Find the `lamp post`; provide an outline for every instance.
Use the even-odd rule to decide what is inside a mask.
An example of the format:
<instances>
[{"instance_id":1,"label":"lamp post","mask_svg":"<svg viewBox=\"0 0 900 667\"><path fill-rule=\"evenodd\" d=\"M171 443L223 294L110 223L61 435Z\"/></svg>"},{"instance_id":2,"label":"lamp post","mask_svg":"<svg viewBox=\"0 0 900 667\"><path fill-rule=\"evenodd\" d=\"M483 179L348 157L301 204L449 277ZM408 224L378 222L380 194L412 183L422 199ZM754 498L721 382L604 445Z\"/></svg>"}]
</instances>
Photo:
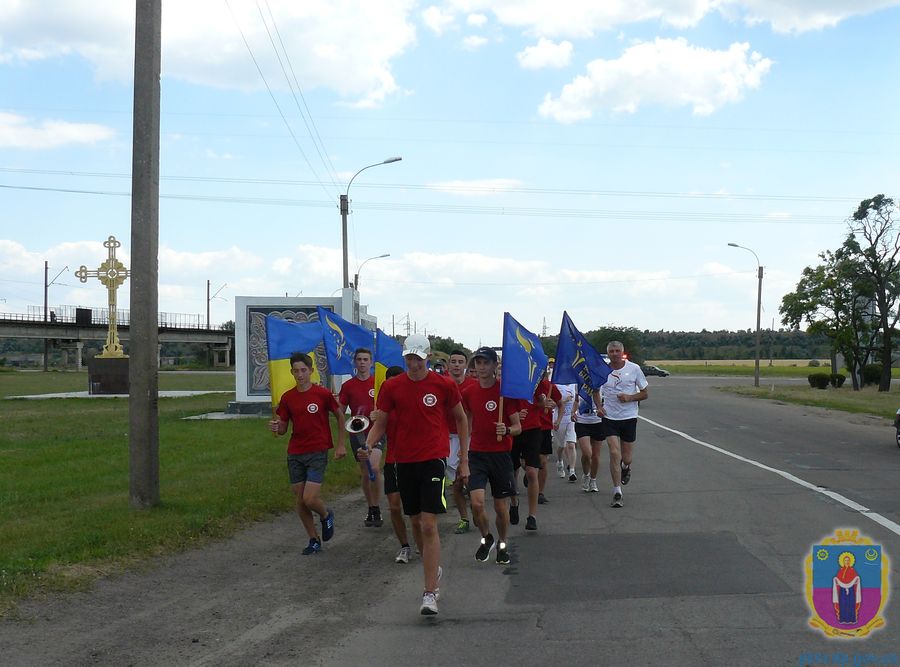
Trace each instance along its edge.
<instances>
[{"instance_id":1,"label":"lamp post","mask_svg":"<svg viewBox=\"0 0 900 667\"><path fill-rule=\"evenodd\" d=\"M386 253L378 256L371 257L367 259L359 266L355 275L353 284L355 289L359 292L359 278L361 270L365 265L367 263L372 260L390 257L390 253Z\"/></svg>"},{"instance_id":2,"label":"lamp post","mask_svg":"<svg viewBox=\"0 0 900 667\"><path fill-rule=\"evenodd\" d=\"M210 328L210 304L211 300L217 298L219 293L227 286L227 283L223 283L223 284L215 293L210 296L210 280L207 280L207 297L206 320L206 329L209 330Z\"/></svg>"},{"instance_id":3,"label":"lamp post","mask_svg":"<svg viewBox=\"0 0 900 667\"><path fill-rule=\"evenodd\" d=\"M45 260L44 273L44 317L43 317L45 324L48 320L48 294L49 286L54 284L61 274L68 269L67 265L61 270L57 274L52 280L48 280L48 273L49 269L48 262ZM46 373L48 369L49 346L47 337L44 340L43 368Z\"/></svg>"},{"instance_id":4,"label":"lamp post","mask_svg":"<svg viewBox=\"0 0 900 667\"><path fill-rule=\"evenodd\" d=\"M340 210L342 222L342 245L343 267L343 288L349 288L348 246L347 219L349 211L349 190L353 181L361 172L373 167L396 162L401 161L403 158L398 156L385 159L381 162L372 164L364 167L358 171L353 175L348 183L345 194L340 195Z\"/></svg>"},{"instance_id":5,"label":"lamp post","mask_svg":"<svg viewBox=\"0 0 900 667\"><path fill-rule=\"evenodd\" d=\"M757 311L756 326L755 349L755 363L754 386L759 388L760 380L760 330L761 308L761 297L763 274L763 268L756 253L752 249L733 243L728 243L729 246L744 249L752 253L756 260L758 268L758 288Z\"/></svg>"}]
</instances>

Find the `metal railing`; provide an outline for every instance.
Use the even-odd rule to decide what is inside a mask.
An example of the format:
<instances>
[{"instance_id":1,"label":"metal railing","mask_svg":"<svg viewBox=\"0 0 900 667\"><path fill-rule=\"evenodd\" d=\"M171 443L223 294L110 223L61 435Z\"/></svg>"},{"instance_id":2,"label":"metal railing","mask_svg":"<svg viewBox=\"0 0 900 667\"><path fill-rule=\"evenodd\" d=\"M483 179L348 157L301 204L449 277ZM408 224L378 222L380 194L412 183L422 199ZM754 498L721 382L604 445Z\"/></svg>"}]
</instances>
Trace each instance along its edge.
<instances>
[{"instance_id":1,"label":"metal railing","mask_svg":"<svg viewBox=\"0 0 900 667\"><path fill-rule=\"evenodd\" d=\"M77 310L90 310L90 325L108 326L109 322L109 308L83 308L75 306L63 305L49 308L48 323L77 324ZM205 318L199 314L191 314L158 312L158 327L168 329L199 330L206 330ZM0 313L0 321L15 322L25 322L44 323L44 310L42 306L27 306L27 313ZM130 310L116 309L116 321L119 326L128 326L130 322Z\"/></svg>"}]
</instances>

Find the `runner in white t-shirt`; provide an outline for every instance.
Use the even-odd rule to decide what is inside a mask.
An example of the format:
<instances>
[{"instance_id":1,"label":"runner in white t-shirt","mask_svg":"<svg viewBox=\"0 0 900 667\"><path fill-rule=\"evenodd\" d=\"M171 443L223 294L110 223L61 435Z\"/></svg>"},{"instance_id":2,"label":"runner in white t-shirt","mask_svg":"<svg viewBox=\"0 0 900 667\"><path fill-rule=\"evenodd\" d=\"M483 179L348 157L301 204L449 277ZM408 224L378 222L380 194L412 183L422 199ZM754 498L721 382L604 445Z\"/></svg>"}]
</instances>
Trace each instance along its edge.
<instances>
[{"instance_id":1,"label":"runner in white t-shirt","mask_svg":"<svg viewBox=\"0 0 900 667\"><path fill-rule=\"evenodd\" d=\"M574 424L571 417L575 397L577 393L577 384L566 385L557 384L558 388L562 397L561 402L562 410L554 409L554 436L557 461L557 470L559 477L564 478L568 477L573 482L577 480L575 469L575 446L576 440Z\"/></svg>"},{"instance_id":2,"label":"runner in white t-shirt","mask_svg":"<svg viewBox=\"0 0 900 667\"><path fill-rule=\"evenodd\" d=\"M623 506L622 486L630 481L633 446L636 440L636 428L638 412L638 402L648 398L648 383L640 367L636 364L625 359L624 346L620 341L612 341L606 346L612 370L606 382L600 389L604 404L597 411L602 417L603 430L610 453L610 469L613 485L613 494L612 507L619 508Z\"/></svg>"}]
</instances>

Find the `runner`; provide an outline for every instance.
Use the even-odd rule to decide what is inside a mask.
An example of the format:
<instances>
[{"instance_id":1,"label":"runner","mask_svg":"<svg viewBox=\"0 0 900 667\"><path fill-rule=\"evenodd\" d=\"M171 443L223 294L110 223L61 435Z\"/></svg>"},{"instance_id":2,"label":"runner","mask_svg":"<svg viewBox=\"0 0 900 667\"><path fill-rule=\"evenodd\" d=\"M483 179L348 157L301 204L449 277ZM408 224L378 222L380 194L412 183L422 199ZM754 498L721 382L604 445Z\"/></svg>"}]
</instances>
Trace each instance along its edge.
<instances>
[{"instance_id":1,"label":"runner","mask_svg":"<svg viewBox=\"0 0 900 667\"><path fill-rule=\"evenodd\" d=\"M518 481L518 469L524 465L525 471L523 483L527 489L528 507L525 529L529 531L537 531L536 513L539 502L539 472L541 468L541 454L543 442L542 417L547 409L550 384L548 380L542 379L536 389L532 402L520 401L519 419L522 425L522 433L513 439L513 445L510 453L514 467L516 484ZM510 524L517 525L519 521L519 508L518 497L510 499Z\"/></svg>"},{"instance_id":2,"label":"runner","mask_svg":"<svg viewBox=\"0 0 900 667\"><path fill-rule=\"evenodd\" d=\"M392 444L398 486L404 513L411 517L414 533L420 536L424 578L424 588L420 614L433 615L438 614L439 581L441 577L440 558L440 540L437 528L437 514L445 513L444 484L445 458L450 454L447 433L447 413L454 414L461 445L458 473L465 483L468 477L468 425L456 385L428 370L427 363L431 351L428 339L424 335L414 334L406 338L403 350L407 371L385 383L379 393L374 424L366 439L366 445L369 449L385 435L387 425L391 423Z\"/></svg>"},{"instance_id":3,"label":"runner","mask_svg":"<svg viewBox=\"0 0 900 667\"><path fill-rule=\"evenodd\" d=\"M580 386L574 402L573 411L574 428L581 455L582 483L582 490L586 493L599 491L596 480L599 468L601 448L604 438L602 420L597 408L601 401L600 393L596 390L592 392L585 386Z\"/></svg>"},{"instance_id":4,"label":"runner","mask_svg":"<svg viewBox=\"0 0 900 667\"><path fill-rule=\"evenodd\" d=\"M576 442L575 427L572 416L574 401L577 394L577 385L572 384L568 385L556 385L561 395L562 409L554 411L554 429L557 460L557 471L560 478L568 478L571 483L577 481L575 462L575 450Z\"/></svg>"},{"instance_id":5,"label":"runner","mask_svg":"<svg viewBox=\"0 0 900 667\"><path fill-rule=\"evenodd\" d=\"M354 353L354 363L356 370L356 376L342 383L338 398L342 413L347 410L354 416L364 416L371 421L375 405L374 377L371 373L372 363L372 352L365 348L358 348ZM368 508L363 524L368 527L381 527L383 523L379 502L381 473L380 468L380 459L384 446L383 440L376 444L368 460L360 460L358 452L363 447L369 428L362 432L350 434L351 449L358 462L360 477L360 483ZM370 480L370 466L375 475L375 480Z\"/></svg>"},{"instance_id":6,"label":"runner","mask_svg":"<svg viewBox=\"0 0 900 667\"><path fill-rule=\"evenodd\" d=\"M277 417L269 422L270 431L278 435L285 435L289 421L291 425L291 436L288 444L287 459L291 487L296 499L296 511L309 537L308 546L301 551L302 555L313 555L321 551L323 541L328 542L334 534L334 513L326 507L319 496L327 464L327 451L333 447L332 434L329 422L329 413L334 415L338 423L338 442L334 456L335 460L345 457L343 413L330 391L320 386L311 384L312 360L307 354L294 353L290 357L291 371L297 386L283 393L276 411ZM316 530L312 512L319 516L322 528L321 541Z\"/></svg>"},{"instance_id":7,"label":"runner","mask_svg":"<svg viewBox=\"0 0 900 667\"><path fill-rule=\"evenodd\" d=\"M555 428L554 415L562 411L561 401L562 397L558 388L549 381L549 373L545 371L538 390L545 396L543 408L540 412L541 445L540 456L541 467L538 474L539 483L538 504L544 504L549 503L544 494L549 468L549 457L553 454L554 448L553 443L554 437L553 433Z\"/></svg>"},{"instance_id":8,"label":"runner","mask_svg":"<svg viewBox=\"0 0 900 667\"><path fill-rule=\"evenodd\" d=\"M447 461L446 475L448 482L452 483L451 487L453 499L459 515L457 526L454 532L460 534L468 532L470 528L466 498L464 492L464 486L462 480L457 477L457 470L460 446L455 420L452 414L448 414L448 422L450 446L450 455ZM448 378L455 382L460 393L470 386L478 385L478 381L473 377L467 377L466 372L469 361L465 352L457 349L449 353L448 366Z\"/></svg>"},{"instance_id":9,"label":"runner","mask_svg":"<svg viewBox=\"0 0 900 667\"><path fill-rule=\"evenodd\" d=\"M481 347L473 355L478 381L462 390L462 402L467 414L471 438L469 450L470 469L469 490L474 522L481 532L481 542L475 555L476 559L483 562L488 560L493 549L497 548L496 563L504 565L510 562L507 541L509 521L509 507L507 498L515 495L514 473L509 453L512 446L512 436L521 432L518 414L518 400L503 398L503 418L499 420L500 412L500 385L496 378L497 352L488 347ZM485 490L489 482L494 501L495 521L498 538L497 543L490 531L490 523L485 508Z\"/></svg>"},{"instance_id":10,"label":"runner","mask_svg":"<svg viewBox=\"0 0 900 667\"><path fill-rule=\"evenodd\" d=\"M623 499L622 486L630 482L633 447L636 440L636 430L639 402L648 398L648 383L639 365L625 359L624 346L620 341L610 341L607 346L607 354L610 360L609 365L613 370L602 387L603 405L599 412L602 417L603 430L610 452L610 470L613 486L613 499L610 505L615 508L623 508Z\"/></svg>"}]
</instances>

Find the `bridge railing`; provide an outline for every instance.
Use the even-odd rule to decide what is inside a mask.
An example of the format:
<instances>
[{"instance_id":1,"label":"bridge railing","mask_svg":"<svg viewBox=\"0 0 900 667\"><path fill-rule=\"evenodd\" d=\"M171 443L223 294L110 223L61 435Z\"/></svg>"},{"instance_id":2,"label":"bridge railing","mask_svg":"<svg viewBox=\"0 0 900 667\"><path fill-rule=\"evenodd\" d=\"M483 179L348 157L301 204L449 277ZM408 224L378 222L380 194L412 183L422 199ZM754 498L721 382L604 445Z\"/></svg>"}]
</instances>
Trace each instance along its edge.
<instances>
[{"instance_id":1,"label":"bridge railing","mask_svg":"<svg viewBox=\"0 0 900 667\"><path fill-rule=\"evenodd\" d=\"M109 325L109 308L83 308L75 306L63 305L49 308L48 323L74 324ZM159 328L205 330L206 326L205 318L198 314L193 314L158 312ZM27 322L44 323L44 310L42 306L27 306L27 313L0 313L0 321ZM116 309L116 323L121 326L128 326L130 322L130 311L126 309ZM90 322L84 322L77 311L90 310Z\"/></svg>"}]
</instances>

